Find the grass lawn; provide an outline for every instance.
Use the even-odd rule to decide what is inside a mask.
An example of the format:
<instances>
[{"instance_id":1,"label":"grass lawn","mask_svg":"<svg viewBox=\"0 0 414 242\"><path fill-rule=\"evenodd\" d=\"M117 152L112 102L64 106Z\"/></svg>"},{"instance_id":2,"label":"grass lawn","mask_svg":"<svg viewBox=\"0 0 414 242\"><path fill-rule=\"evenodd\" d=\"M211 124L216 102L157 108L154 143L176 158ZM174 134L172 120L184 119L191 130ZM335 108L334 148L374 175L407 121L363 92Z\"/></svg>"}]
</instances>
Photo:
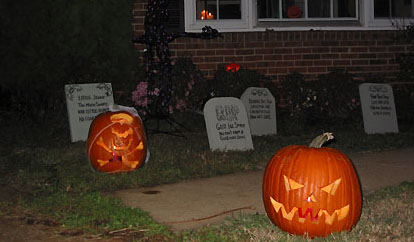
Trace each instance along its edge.
<instances>
[{"instance_id":1,"label":"grass lawn","mask_svg":"<svg viewBox=\"0 0 414 242\"><path fill-rule=\"evenodd\" d=\"M0 202L1 212L5 208L18 207L26 211L50 217L64 228L80 230L84 233L110 236L118 231L134 233L134 241L304 241L308 239L286 234L270 223L265 215L235 216L219 226L208 226L195 231L174 233L164 226L156 223L147 213L139 209L126 207L118 200L106 194L118 189L133 188L170 183L192 178L209 177L243 171L263 169L274 153L282 147L293 144L307 144L317 135L325 131L332 131L337 139L328 145L345 153L376 151L414 146L414 127L402 126L399 134L373 135L365 134L360 125L354 125L311 128L291 133L282 131L278 135L253 138L255 150L246 152L210 152L202 120L192 120L194 132L185 133L186 138L160 134L149 134L151 157L149 163L135 172L116 174L105 174L93 172L87 161L85 142L71 143L68 129L48 128L43 124L32 125L0 122L0 126L5 130L0 145L4 160L0 165L0 183L13 189L19 199L17 204L11 204L6 201ZM382 190L364 197L364 204L361 219L352 232L330 235L326 241L414 241L414 183L406 183L399 186Z\"/></svg>"}]
</instances>

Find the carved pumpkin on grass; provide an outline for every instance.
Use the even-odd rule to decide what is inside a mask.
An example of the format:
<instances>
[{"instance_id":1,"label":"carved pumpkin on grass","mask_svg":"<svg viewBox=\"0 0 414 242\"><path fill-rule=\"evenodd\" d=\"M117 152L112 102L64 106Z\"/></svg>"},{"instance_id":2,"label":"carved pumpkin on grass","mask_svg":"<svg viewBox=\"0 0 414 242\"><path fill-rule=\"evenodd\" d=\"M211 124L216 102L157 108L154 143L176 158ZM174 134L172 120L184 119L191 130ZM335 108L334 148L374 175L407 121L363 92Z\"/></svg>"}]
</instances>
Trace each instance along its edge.
<instances>
[{"instance_id":1,"label":"carved pumpkin on grass","mask_svg":"<svg viewBox=\"0 0 414 242\"><path fill-rule=\"evenodd\" d=\"M126 111L115 111L117 112L108 111L97 116L92 122L89 131L87 147L88 157L93 168L99 171L113 173L111 172L131 171L139 168L144 163L148 154L147 143L143 124L138 115L136 116Z\"/></svg>"},{"instance_id":2,"label":"carved pumpkin on grass","mask_svg":"<svg viewBox=\"0 0 414 242\"><path fill-rule=\"evenodd\" d=\"M276 153L267 165L263 180L263 199L266 212L271 221L282 230L292 234L324 237L333 232L349 230L358 222L361 213L362 199L359 180L352 164L346 155L335 149L321 146L327 141L334 138L331 133L324 133L313 140L309 146L293 145L285 147Z\"/></svg>"}]
</instances>

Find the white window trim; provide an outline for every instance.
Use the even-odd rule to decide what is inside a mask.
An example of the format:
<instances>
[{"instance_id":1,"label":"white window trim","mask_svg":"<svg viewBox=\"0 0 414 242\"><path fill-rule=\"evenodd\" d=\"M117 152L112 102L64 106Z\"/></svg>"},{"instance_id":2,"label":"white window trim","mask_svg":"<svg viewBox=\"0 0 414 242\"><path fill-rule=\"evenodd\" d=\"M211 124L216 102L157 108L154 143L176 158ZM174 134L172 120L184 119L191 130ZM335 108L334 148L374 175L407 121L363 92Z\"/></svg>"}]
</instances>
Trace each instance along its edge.
<instances>
[{"instance_id":1,"label":"white window trim","mask_svg":"<svg viewBox=\"0 0 414 242\"><path fill-rule=\"evenodd\" d=\"M402 24L409 24L414 22L414 18L404 19L394 18L396 19L386 18L374 19L374 0L366 0L368 1L363 1L364 15L366 17L365 22L365 26L366 26L371 29L393 30L395 30L396 29L393 23ZM414 0L410 0L412 1L412 6L413 10L411 11L414 11Z\"/></svg>"},{"instance_id":2,"label":"white window trim","mask_svg":"<svg viewBox=\"0 0 414 242\"><path fill-rule=\"evenodd\" d=\"M358 20L359 11L357 10L360 8L356 8L356 17L336 17L336 18L332 16L331 17L317 18L314 17L310 18L308 17L308 13L307 11L303 11L304 18L298 18L294 19L286 18L259 18L258 21L261 22L270 22L274 21L281 22L305 22L309 21L316 22L321 21L319 22L326 21L343 21L354 20L352 21ZM331 4L330 7L330 14L333 14L334 10L333 8L333 4ZM305 8L307 8L308 2L313 0L307 0L309 1L304 1ZM279 9L282 9L282 1L279 1ZM257 8L257 0L255 0L256 4L255 5ZM353 0L357 2L359 1L355 0Z\"/></svg>"},{"instance_id":3,"label":"white window trim","mask_svg":"<svg viewBox=\"0 0 414 242\"><path fill-rule=\"evenodd\" d=\"M233 20L229 19L221 20L196 20L196 7L195 0L184 0L185 31L190 32L199 32L205 26L210 26L213 28L218 29L222 32L241 32L245 31L250 28L249 23L251 18L247 17L252 15L249 14L249 7L252 0L241 0L241 20Z\"/></svg>"},{"instance_id":4,"label":"white window trim","mask_svg":"<svg viewBox=\"0 0 414 242\"><path fill-rule=\"evenodd\" d=\"M222 32L246 32L271 30L280 31L295 31L318 30L341 30L345 31L350 30L396 30L396 28L393 24L393 22L397 22L399 24L405 23L406 24L414 23L414 18L404 20L398 19L374 19L374 0L359 0L359 6L357 16L359 16L359 26L297 26L269 27L261 27L258 25L257 12L257 0L241 0L241 20L197 20L195 15L196 11L195 0L184 0L185 24L185 28L186 32L200 32L204 26L210 26ZM262 22L271 22L269 21L261 21ZM336 23L337 20L331 21Z\"/></svg>"}]
</instances>

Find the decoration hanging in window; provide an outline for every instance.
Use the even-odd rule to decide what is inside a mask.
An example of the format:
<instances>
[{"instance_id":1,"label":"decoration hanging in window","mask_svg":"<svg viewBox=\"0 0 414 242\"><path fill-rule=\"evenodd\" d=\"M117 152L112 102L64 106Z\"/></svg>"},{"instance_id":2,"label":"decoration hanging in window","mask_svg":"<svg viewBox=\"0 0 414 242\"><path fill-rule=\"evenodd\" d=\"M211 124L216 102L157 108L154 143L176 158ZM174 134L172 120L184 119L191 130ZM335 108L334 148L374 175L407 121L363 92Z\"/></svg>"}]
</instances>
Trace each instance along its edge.
<instances>
[{"instance_id":1,"label":"decoration hanging in window","mask_svg":"<svg viewBox=\"0 0 414 242\"><path fill-rule=\"evenodd\" d=\"M201 13L201 20L209 20L214 19L214 15L210 12L206 10L202 10Z\"/></svg>"}]
</instances>

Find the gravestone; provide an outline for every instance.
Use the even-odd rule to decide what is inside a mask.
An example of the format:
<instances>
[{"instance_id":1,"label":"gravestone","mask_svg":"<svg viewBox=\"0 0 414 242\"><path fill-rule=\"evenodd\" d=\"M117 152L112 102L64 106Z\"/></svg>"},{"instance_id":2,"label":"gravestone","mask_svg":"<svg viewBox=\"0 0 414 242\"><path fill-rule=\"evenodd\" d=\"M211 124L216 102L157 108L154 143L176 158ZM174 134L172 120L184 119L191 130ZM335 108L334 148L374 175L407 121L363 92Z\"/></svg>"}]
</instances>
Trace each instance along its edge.
<instances>
[{"instance_id":1,"label":"gravestone","mask_svg":"<svg viewBox=\"0 0 414 242\"><path fill-rule=\"evenodd\" d=\"M267 88L250 87L245 90L240 99L244 104L246 108L247 113L249 120L251 132L252 135L271 135L277 133L276 120L276 108L275 99L271 93Z\"/></svg>"},{"instance_id":2,"label":"gravestone","mask_svg":"<svg viewBox=\"0 0 414 242\"><path fill-rule=\"evenodd\" d=\"M87 139L89 128L92 121L98 114L105 112L109 110L108 106L114 103L111 83L94 83L92 84L75 84L65 85L65 91L71 136L71 142L82 141Z\"/></svg>"},{"instance_id":3,"label":"gravestone","mask_svg":"<svg viewBox=\"0 0 414 242\"><path fill-rule=\"evenodd\" d=\"M398 132L398 126L394 100L392 87L387 84L364 83L359 86L364 125L365 132L369 134L378 133Z\"/></svg>"},{"instance_id":4,"label":"gravestone","mask_svg":"<svg viewBox=\"0 0 414 242\"><path fill-rule=\"evenodd\" d=\"M212 150L226 151L231 150L239 150L244 151L253 149L253 144L251 136L249 124L245 107L241 100L233 97L220 97L211 99L204 105L204 115L208 137L210 148Z\"/></svg>"}]
</instances>

